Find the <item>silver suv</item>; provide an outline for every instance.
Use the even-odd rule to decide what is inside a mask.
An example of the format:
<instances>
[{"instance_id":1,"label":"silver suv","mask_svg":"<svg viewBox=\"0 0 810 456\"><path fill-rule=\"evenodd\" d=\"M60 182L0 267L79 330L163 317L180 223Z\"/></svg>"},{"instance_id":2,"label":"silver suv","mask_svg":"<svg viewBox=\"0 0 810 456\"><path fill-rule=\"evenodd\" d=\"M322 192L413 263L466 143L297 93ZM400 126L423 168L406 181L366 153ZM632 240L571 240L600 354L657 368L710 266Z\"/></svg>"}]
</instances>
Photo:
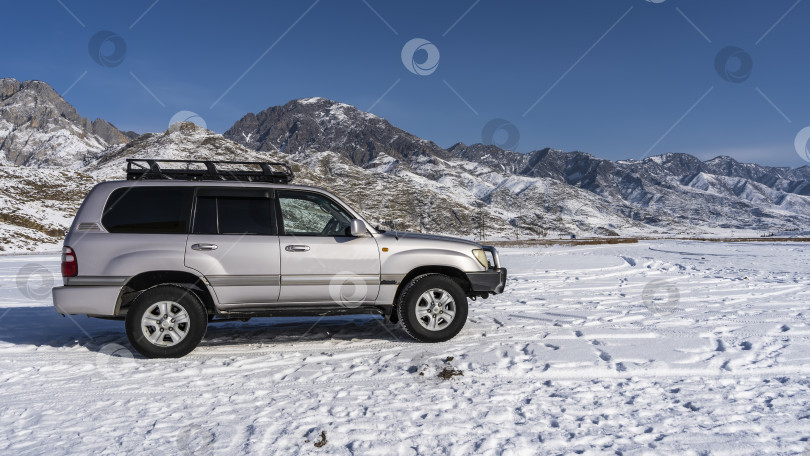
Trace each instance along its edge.
<instances>
[{"instance_id":1,"label":"silver suv","mask_svg":"<svg viewBox=\"0 0 810 456\"><path fill-rule=\"evenodd\" d=\"M100 183L90 191L74 219L63 248L62 267L64 286L53 288L53 302L58 313L125 320L126 333L135 350L148 357L180 357L192 351L204 337L208 322L272 316L311 316L353 314L380 314L393 323L399 322L408 334L419 341L438 342L453 338L464 326L468 311L467 298L486 297L503 291L507 277L495 248L456 238L375 229L337 197L322 189L288 184L294 175L288 165L282 163L128 159L127 180Z\"/></svg>"}]
</instances>

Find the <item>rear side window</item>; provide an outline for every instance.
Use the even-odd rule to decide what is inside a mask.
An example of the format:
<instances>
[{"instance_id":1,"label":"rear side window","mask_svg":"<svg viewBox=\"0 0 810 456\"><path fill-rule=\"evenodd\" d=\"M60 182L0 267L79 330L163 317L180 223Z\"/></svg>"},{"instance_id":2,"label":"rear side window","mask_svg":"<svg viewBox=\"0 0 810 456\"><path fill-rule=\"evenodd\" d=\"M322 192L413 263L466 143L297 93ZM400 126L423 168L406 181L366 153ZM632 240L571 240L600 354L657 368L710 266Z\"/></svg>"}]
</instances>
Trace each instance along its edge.
<instances>
[{"instance_id":1,"label":"rear side window","mask_svg":"<svg viewBox=\"0 0 810 456\"><path fill-rule=\"evenodd\" d=\"M174 234L186 234L189 230L193 189L189 187L128 187L115 190L108 199L102 218L102 223L107 230L112 233Z\"/></svg>"},{"instance_id":2,"label":"rear side window","mask_svg":"<svg viewBox=\"0 0 810 456\"><path fill-rule=\"evenodd\" d=\"M229 234L272 235L274 225L272 200L266 197L242 196L198 196L193 233L198 234Z\"/></svg>"}]
</instances>

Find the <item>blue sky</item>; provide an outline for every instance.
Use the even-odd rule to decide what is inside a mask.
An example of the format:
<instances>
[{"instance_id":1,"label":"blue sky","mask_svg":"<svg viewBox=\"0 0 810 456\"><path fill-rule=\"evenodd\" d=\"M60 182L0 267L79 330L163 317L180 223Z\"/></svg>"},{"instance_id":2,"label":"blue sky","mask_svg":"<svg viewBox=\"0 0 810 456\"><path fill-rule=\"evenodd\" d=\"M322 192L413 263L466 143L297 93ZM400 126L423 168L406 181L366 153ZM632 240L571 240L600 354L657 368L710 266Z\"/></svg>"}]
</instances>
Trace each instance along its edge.
<instances>
[{"instance_id":1,"label":"blue sky","mask_svg":"<svg viewBox=\"0 0 810 456\"><path fill-rule=\"evenodd\" d=\"M521 153L545 147L583 151L609 159L639 158L670 152L692 153L704 159L726 154L740 160L780 166L804 166L793 144L798 132L810 124L809 2L790 0L609 0L498 2L491 0L386 2L379 0L271 2L45 0L7 3L0 18L4 45L0 76L45 80L86 116L104 118L121 128L140 132L164 130L175 112L197 112L211 130L222 133L247 112L257 112L296 98L322 96L367 109L406 130L446 148L458 141L470 144L487 140L501 144L511 141ZM431 42L439 52L438 66L428 75L413 74L402 62L402 47L415 37ZM715 66L718 52L730 46L741 49L723 64L725 80ZM91 58L91 38L102 30L120 38L104 41ZM515 128L497 128L491 139L481 133L492 119L503 119ZM127 45L121 61L103 60L116 51L115 39ZM428 56L424 49L414 54L417 65ZM750 72L740 66L748 56L753 64ZM737 72L742 82L727 81Z\"/></svg>"}]
</instances>

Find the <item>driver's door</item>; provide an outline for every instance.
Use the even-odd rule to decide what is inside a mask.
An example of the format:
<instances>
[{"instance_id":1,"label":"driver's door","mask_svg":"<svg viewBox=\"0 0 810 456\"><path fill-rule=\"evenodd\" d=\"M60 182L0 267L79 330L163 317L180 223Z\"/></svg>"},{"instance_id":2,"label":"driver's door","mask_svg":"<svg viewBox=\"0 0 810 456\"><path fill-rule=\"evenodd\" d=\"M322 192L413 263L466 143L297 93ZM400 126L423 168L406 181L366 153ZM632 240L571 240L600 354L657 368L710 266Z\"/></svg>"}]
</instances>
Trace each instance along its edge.
<instances>
[{"instance_id":1,"label":"driver's door","mask_svg":"<svg viewBox=\"0 0 810 456\"><path fill-rule=\"evenodd\" d=\"M380 267L379 248L373 236L357 237L351 236L349 229L351 217L348 212L326 196L315 192L284 190L276 193L281 222L279 239L281 262L281 285L279 303L330 304L345 306L354 306L374 301L379 291Z\"/></svg>"}]
</instances>

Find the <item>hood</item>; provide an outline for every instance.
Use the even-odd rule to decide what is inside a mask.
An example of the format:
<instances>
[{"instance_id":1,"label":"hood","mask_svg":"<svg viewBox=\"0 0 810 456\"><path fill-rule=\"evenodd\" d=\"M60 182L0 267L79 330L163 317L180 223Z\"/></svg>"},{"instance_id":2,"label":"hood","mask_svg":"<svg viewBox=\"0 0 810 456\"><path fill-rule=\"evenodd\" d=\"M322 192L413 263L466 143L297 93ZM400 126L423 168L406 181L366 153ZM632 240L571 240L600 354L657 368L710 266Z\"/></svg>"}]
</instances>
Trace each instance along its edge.
<instances>
[{"instance_id":1,"label":"hood","mask_svg":"<svg viewBox=\"0 0 810 456\"><path fill-rule=\"evenodd\" d=\"M473 241L455 237L421 233L417 233L401 231L386 231L381 235L393 238L406 239L420 239L440 241L461 243L481 248L479 243Z\"/></svg>"}]
</instances>

